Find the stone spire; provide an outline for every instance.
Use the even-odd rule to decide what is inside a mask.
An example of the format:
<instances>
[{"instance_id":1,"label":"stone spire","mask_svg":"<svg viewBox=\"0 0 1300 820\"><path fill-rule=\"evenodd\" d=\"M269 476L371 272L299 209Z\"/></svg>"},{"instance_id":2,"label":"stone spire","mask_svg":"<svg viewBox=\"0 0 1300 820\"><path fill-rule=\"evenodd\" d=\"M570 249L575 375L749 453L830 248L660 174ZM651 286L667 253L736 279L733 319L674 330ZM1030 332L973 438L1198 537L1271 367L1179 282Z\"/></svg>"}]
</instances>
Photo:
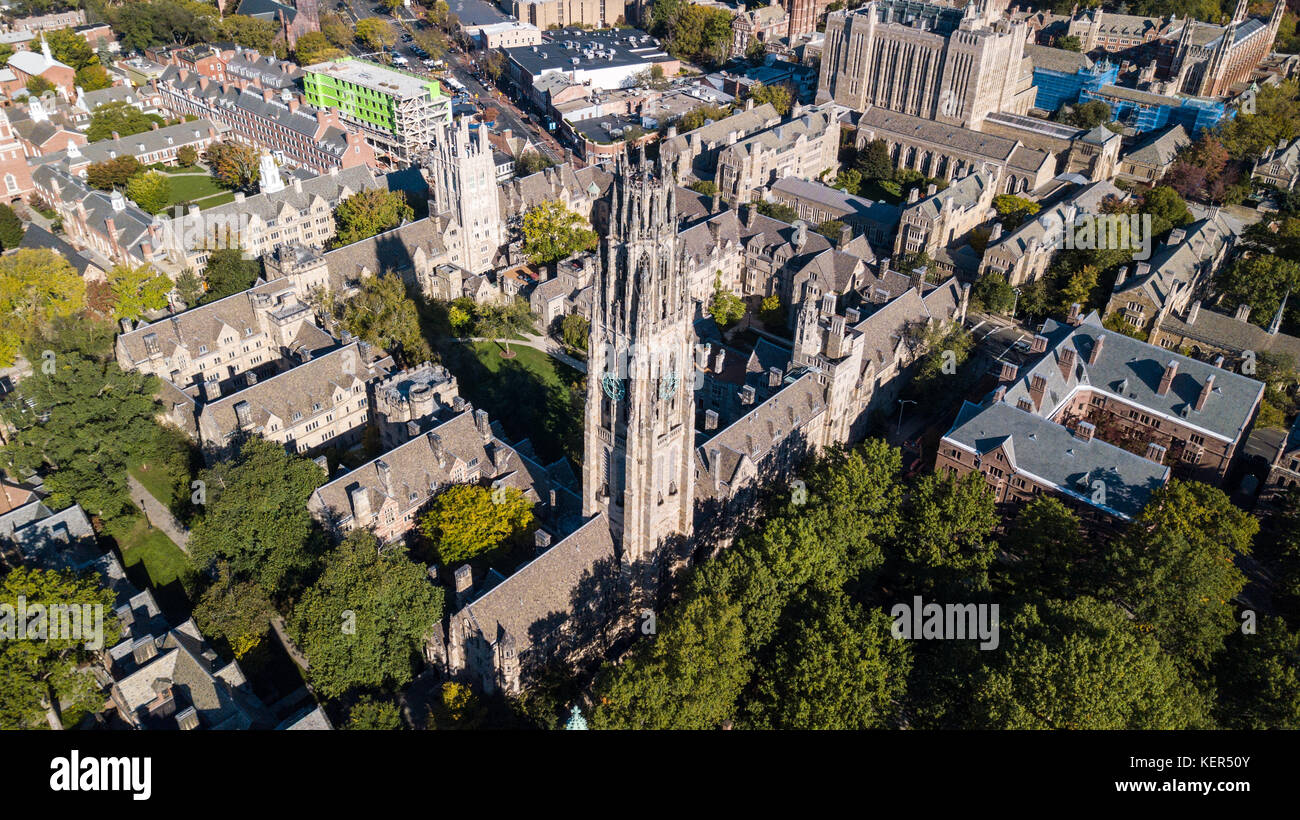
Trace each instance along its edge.
<instances>
[{"instance_id":1,"label":"stone spire","mask_svg":"<svg viewBox=\"0 0 1300 820\"><path fill-rule=\"evenodd\" d=\"M278 192L284 189L285 185L274 159L270 153L264 151L261 156L259 165L260 191L268 194Z\"/></svg>"}]
</instances>

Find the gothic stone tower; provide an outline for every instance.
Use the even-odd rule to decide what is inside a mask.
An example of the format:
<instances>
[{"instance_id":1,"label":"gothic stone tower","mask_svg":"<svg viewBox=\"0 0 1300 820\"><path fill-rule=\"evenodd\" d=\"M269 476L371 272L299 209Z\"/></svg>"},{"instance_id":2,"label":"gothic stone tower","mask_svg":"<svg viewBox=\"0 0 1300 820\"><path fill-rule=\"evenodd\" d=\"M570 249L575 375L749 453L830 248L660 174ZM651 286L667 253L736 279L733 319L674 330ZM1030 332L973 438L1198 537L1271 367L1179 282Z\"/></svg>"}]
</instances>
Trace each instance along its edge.
<instances>
[{"instance_id":1,"label":"gothic stone tower","mask_svg":"<svg viewBox=\"0 0 1300 820\"><path fill-rule=\"evenodd\" d=\"M608 237L603 241L595 281L590 333L583 475L584 515L605 514L625 565L646 567L658 549L675 536L690 537L693 521L693 450L694 404L692 330L693 307L686 274L676 240L675 186L665 169L652 167L641 152L635 164L620 157L612 186Z\"/></svg>"},{"instance_id":2,"label":"gothic stone tower","mask_svg":"<svg viewBox=\"0 0 1300 820\"><path fill-rule=\"evenodd\" d=\"M448 216L453 223L449 228L444 239L455 263L475 274L491 270L495 256L504 238L496 184L496 164L483 127L471 134L466 118L461 118L458 122L440 129L428 165L434 202L433 209L436 214Z\"/></svg>"}]
</instances>

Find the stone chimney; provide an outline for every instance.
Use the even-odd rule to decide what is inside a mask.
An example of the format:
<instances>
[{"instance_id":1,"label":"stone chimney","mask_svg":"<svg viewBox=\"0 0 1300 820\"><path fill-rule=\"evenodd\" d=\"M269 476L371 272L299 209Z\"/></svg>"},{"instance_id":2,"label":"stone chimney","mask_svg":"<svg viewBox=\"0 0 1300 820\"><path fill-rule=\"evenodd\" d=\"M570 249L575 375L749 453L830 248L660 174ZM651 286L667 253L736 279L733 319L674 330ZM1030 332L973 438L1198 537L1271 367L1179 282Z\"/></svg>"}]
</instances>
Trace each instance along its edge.
<instances>
[{"instance_id":1,"label":"stone chimney","mask_svg":"<svg viewBox=\"0 0 1300 820\"><path fill-rule=\"evenodd\" d=\"M1000 222L996 222L992 227L988 239L988 245L991 245L1002 237L1003 227Z\"/></svg>"},{"instance_id":2,"label":"stone chimney","mask_svg":"<svg viewBox=\"0 0 1300 820\"><path fill-rule=\"evenodd\" d=\"M446 457L442 441L440 435L433 431L430 431L427 436L430 449L436 460L440 468L445 468L446 464Z\"/></svg>"},{"instance_id":3,"label":"stone chimney","mask_svg":"<svg viewBox=\"0 0 1300 820\"><path fill-rule=\"evenodd\" d=\"M753 405L755 400L755 391L752 385L745 385L739 392L740 400L742 405L747 406Z\"/></svg>"},{"instance_id":4,"label":"stone chimney","mask_svg":"<svg viewBox=\"0 0 1300 820\"><path fill-rule=\"evenodd\" d=\"M1201 307L1201 300L1194 300L1190 306L1186 315L1185 322L1190 325L1195 323Z\"/></svg>"},{"instance_id":5,"label":"stone chimney","mask_svg":"<svg viewBox=\"0 0 1300 820\"><path fill-rule=\"evenodd\" d=\"M357 487L350 491L350 498L354 521L358 524L363 526L367 523L371 514L370 503L368 493L366 487Z\"/></svg>"},{"instance_id":6,"label":"stone chimney","mask_svg":"<svg viewBox=\"0 0 1300 820\"><path fill-rule=\"evenodd\" d=\"M726 349L720 345L714 355L714 372L721 373L724 369L726 358Z\"/></svg>"},{"instance_id":7,"label":"stone chimney","mask_svg":"<svg viewBox=\"0 0 1300 820\"><path fill-rule=\"evenodd\" d=\"M1158 464L1162 464L1166 453L1166 448L1163 446L1154 442L1149 442L1144 453L1144 457Z\"/></svg>"},{"instance_id":8,"label":"stone chimney","mask_svg":"<svg viewBox=\"0 0 1300 820\"><path fill-rule=\"evenodd\" d=\"M210 402L215 401L221 397L221 390L219 380L212 380L203 382L203 391L205 399Z\"/></svg>"},{"instance_id":9,"label":"stone chimney","mask_svg":"<svg viewBox=\"0 0 1300 820\"><path fill-rule=\"evenodd\" d=\"M1246 304L1243 304L1238 306L1234 316L1236 320L1243 322L1249 321L1249 317L1252 309L1250 305Z\"/></svg>"},{"instance_id":10,"label":"stone chimney","mask_svg":"<svg viewBox=\"0 0 1300 820\"><path fill-rule=\"evenodd\" d=\"M1089 356L1088 363L1094 366L1098 361L1104 344L1105 334L1099 334L1095 340Z\"/></svg>"},{"instance_id":11,"label":"stone chimney","mask_svg":"<svg viewBox=\"0 0 1300 820\"><path fill-rule=\"evenodd\" d=\"M1199 412L1203 410L1206 403L1214 387L1215 376L1211 373L1207 378L1199 394L1195 404L1195 410Z\"/></svg>"},{"instance_id":12,"label":"stone chimney","mask_svg":"<svg viewBox=\"0 0 1300 820\"><path fill-rule=\"evenodd\" d=\"M1171 384L1177 373L1178 365L1177 361L1171 360L1166 366L1163 373L1156 392L1160 396L1164 396L1168 394Z\"/></svg>"},{"instance_id":13,"label":"stone chimney","mask_svg":"<svg viewBox=\"0 0 1300 820\"><path fill-rule=\"evenodd\" d=\"M463 607L468 603L468 599L472 590L473 582L472 568L468 563L457 568L454 573L454 591L457 608Z\"/></svg>"},{"instance_id":14,"label":"stone chimney","mask_svg":"<svg viewBox=\"0 0 1300 820\"><path fill-rule=\"evenodd\" d=\"M1083 441L1088 442L1092 440L1095 434L1095 425L1087 421L1081 421L1077 423L1074 431L1077 437Z\"/></svg>"},{"instance_id":15,"label":"stone chimney","mask_svg":"<svg viewBox=\"0 0 1300 820\"><path fill-rule=\"evenodd\" d=\"M774 366L769 368L768 373L768 384L769 388L775 388L779 387L783 379L783 371L778 367Z\"/></svg>"},{"instance_id":16,"label":"stone chimney","mask_svg":"<svg viewBox=\"0 0 1300 820\"><path fill-rule=\"evenodd\" d=\"M715 410L709 409L705 411L704 418L704 427L706 431L712 431L717 429L719 424L719 415Z\"/></svg>"},{"instance_id":17,"label":"stone chimney","mask_svg":"<svg viewBox=\"0 0 1300 820\"><path fill-rule=\"evenodd\" d=\"M708 343L703 344L697 345L695 359L696 367L700 370L707 371L709 367L709 351L710 347Z\"/></svg>"},{"instance_id":18,"label":"stone chimney","mask_svg":"<svg viewBox=\"0 0 1300 820\"><path fill-rule=\"evenodd\" d=\"M829 359L840 359L844 354L845 332L845 317L836 315L832 319L826 345L826 354Z\"/></svg>"},{"instance_id":19,"label":"stone chimney","mask_svg":"<svg viewBox=\"0 0 1300 820\"><path fill-rule=\"evenodd\" d=\"M539 556L549 549L552 543L552 539L550 534L544 530L539 528L535 532L535 556Z\"/></svg>"},{"instance_id":20,"label":"stone chimney","mask_svg":"<svg viewBox=\"0 0 1300 820\"><path fill-rule=\"evenodd\" d=\"M475 411L474 416L476 426L484 442L490 441L492 435L490 425L489 416L486 410L479 409Z\"/></svg>"}]
</instances>

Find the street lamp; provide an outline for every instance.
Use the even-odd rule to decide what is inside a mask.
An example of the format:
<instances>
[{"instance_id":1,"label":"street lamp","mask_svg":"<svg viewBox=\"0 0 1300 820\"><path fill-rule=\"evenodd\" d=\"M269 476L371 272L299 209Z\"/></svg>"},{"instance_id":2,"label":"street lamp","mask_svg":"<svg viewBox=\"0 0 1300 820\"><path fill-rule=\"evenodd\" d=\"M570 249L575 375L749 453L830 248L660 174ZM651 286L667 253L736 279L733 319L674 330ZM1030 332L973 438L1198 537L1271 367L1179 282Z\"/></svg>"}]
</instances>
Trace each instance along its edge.
<instances>
[{"instance_id":1,"label":"street lamp","mask_svg":"<svg viewBox=\"0 0 1300 820\"><path fill-rule=\"evenodd\" d=\"M1018 304L1018 299L1021 293L1020 289L1017 287L1012 289L1015 296L1013 300L1013 306L1011 312L1011 318L1014 320L1016 312L1016 308Z\"/></svg>"},{"instance_id":2,"label":"street lamp","mask_svg":"<svg viewBox=\"0 0 1300 820\"><path fill-rule=\"evenodd\" d=\"M900 410L898 424L896 430L896 437L901 434L901 423L903 415L904 406L909 403L912 404L917 404L917 401L901 399L899 400Z\"/></svg>"}]
</instances>

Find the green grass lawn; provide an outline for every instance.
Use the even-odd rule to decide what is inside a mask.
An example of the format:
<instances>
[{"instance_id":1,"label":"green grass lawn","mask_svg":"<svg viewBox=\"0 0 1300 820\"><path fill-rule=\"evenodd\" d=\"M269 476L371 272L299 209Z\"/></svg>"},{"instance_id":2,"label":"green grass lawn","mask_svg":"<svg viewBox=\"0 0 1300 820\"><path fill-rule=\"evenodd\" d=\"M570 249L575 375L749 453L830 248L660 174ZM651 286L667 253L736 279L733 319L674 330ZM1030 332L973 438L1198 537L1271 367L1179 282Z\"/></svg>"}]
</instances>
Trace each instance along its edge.
<instances>
[{"instance_id":1,"label":"green grass lawn","mask_svg":"<svg viewBox=\"0 0 1300 820\"><path fill-rule=\"evenodd\" d=\"M201 199L193 201L191 204L203 209L210 208L229 203L234 201L234 192L226 191L221 193Z\"/></svg>"},{"instance_id":2,"label":"green grass lawn","mask_svg":"<svg viewBox=\"0 0 1300 820\"><path fill-rule=\"evenodd\" d=\"M194 571L190 559L163 532L151 526L143 514L138 514L105 521L105 533L115 541L122 558L123 564L132 583L142 587L147 585L153 589L160 606L171 616L188 615L189 603L185 588L187 576Z\"/></svg>"},{"instance_id":3,"label":"green grass lawn","mask_svg":"<svg viewBox=\"0 0 1300 820\"><path fill-rule=\"evenodd\" d=\"M171 199L170 204L185 204L212 198L225 193L233 201L233 195L217 184L208 173L201 172L173 173L168 173L171 189Z\"/></svg>"},{"instance_id":4,"label":"green grass lawn","mask_svg":"<svg viewBox=\"0 0 1300 820\"><path fill-rule=\"evenodd\" d=\"M515 356L509 359L501 357L502 346L492 342L468 344L451 344L444 354L444 363L457 378L461 393L478 408L487 410L494 420L500 420L512 440L531 438L539 456L547 462L563 456L569 457L576 467L581 458L583 406L585 399L585 378L541 351L519 345L511 345Z\"/></svg>"}]
</instances>

